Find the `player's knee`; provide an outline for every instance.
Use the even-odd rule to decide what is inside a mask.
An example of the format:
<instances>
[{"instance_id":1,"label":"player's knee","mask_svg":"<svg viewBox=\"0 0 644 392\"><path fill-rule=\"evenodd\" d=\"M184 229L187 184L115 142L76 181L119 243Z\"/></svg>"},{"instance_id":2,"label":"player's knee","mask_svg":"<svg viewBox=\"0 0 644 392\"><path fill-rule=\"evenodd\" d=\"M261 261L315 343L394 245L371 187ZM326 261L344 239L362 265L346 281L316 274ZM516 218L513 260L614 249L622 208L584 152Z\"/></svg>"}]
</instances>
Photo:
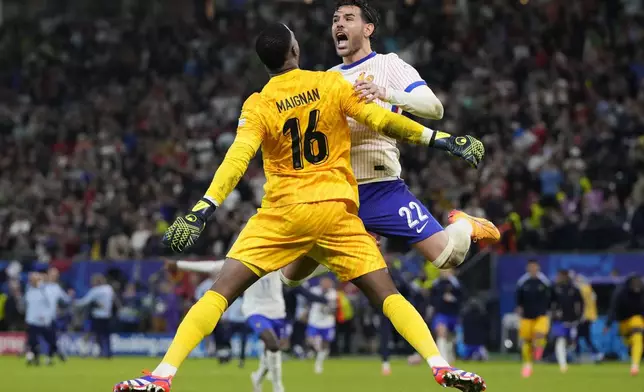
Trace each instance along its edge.
<instances>
[{"instance_id":1,"label":"player's knee","mask_svg":"<svg viewBox=\"0 0 644 392\"><path fill-rule=\"evenodd\" d=\"M447 228L445 231L448 235L446 244L438 257L434 259L433 264L440 269L449 269L460 265L464 260L470 246L470 239L467 235L455 230L448 231Z\"/></svg>"},{"instance_id":2,"label":"player's knee","mask_svg":"<svg viewBox=\"0 0 644 392\"><path fill-rule=\"evenodd\" d=\"M436 333L438 337L446 338L448 334L448 330L445 324L438 324L436 327Z\"/></svg>"},{"instance_id":3,"label":"player's knee","mask_svg":"<svg viewBox=\"0 0 644 392\"><path fill-rule=\"evenodd\" d=\"M429 237L421 241L414 244L413 247L424 257L428 260L437 260L443 252L448 245L449 240L449 236L447 232L442 230L433 234Z\"/></svg>"},{"instance_id":4,"label":"player's knee","mask_svg":"<svg viewBox=\"0 0 644 392\"><path fill-rule=\"evenodd\" d=\"M269 338L268 339L264 339L264 345L266 349L267 350L273 352L279 351L280 349L280 345L277 339Z\"/></svg>"}]
</instances>

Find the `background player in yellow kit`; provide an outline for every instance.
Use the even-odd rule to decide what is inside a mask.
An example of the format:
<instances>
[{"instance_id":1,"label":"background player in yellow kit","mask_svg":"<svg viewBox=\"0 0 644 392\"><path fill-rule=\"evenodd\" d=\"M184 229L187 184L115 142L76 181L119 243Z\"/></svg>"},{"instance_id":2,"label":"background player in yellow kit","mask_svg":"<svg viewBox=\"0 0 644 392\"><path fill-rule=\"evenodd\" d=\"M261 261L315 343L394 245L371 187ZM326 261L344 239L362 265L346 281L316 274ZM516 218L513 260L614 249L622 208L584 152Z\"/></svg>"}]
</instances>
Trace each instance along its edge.
<instances>
[{"instance_id":1,"label":"background player in yellow kit","mask_svg":"<svg viewBox=\"0 0 644 392\"><path fill-rule=\"evenodd\" d=\"M550 327L550 320L548 315L551 305L551 282L540 270L540 266L538 260L528 260L526 267L526 272L517 283L516 297L517 305L517 313L520 317L519 332L519 337L521 341L523 367L522 368L522 377L531 377L533 369L532 364L534 359L538 361L542 359L544 349L547 342L547 338Z\"/></svg>"},{"instance_id":2,"label":"background player in yellow kit","mask_svg":"<svg viewBox=\"0 0 644 392\"><path fill-rule=\"evenodd\" d=\"M387 316L398 331L429 363L437 383L470 392L476 392L486 389L480 376L453 368L442 358L425 322L412 305L397 292L374 240L367 232L357 215L358 203L357 184L350 166L350 133L345 116L350 116L376 130L396 139L445 149L476 166L483 156L483 145L470 136L456 138L446 133L433 131L417 123L372 104L364 104L354 92L352 86L337 73L299 71L299 47L291 31L283 24L275 24L263 31L257 39L256 50L272 77L261 93L252 95L243 106L236 137L205 195L188 214L175 220L164 235L164 243L176 252L181 252L198 238L207 220L233 189L247 168L249 162L261 145L267 182L262 206L241 232L212 288L188 312L161 364L151 374L116 384L113 391L170 391L171 381L179 366L203 338L211 333L228 305L262 276L306 255L323 264L343 280L350 280Z\"/></svg>"},{"instance_id":3,"label":"background player in yellow kit","mask_svg":"<svg viewBox=\"0 0 644 392\"><path fill-rule=\"evenodd\" d=\"M636 274L630 274L621 286L617 288L613 295L608 313L608 317L606 321L605 331L606 333L614 321L617 321L619 326L619 333L623 338L625 343L629 349L631 358L631 366L630 371L631 375L635 376L639 374L641 361L644 350L644 284L641 277Z\"/></svg>"}]
</instances>

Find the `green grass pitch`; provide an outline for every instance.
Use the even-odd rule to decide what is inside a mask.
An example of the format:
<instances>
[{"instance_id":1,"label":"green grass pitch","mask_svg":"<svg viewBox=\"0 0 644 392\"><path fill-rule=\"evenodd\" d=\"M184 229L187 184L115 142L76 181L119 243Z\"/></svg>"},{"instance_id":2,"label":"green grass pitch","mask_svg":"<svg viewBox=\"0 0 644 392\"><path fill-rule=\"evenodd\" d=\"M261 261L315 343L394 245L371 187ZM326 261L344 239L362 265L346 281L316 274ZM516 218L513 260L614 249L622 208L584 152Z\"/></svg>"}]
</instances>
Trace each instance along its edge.
<instances>
[{"instance_id":1,"label":"green grass pitch","mask_svg":"<svg viewBox=\"0 0 644 392\"><path fill-rule=\"evenodd\" d=\"M313 361L285 361L283 368L285 388L287 392L395 392L448 391L439 387L432 379L430 370L424 366L411 367L402 361L392 362L393 374L387 377L380 375L380 363L374 359L332 359L326 362L324 375L313 374ZM480 373L486 380L490 392L644 392L644 373L638 377L630 377L628 364L619 363L572 365L567 374L561 374L555 365L537 365L532 379L521 379L519 364L510 362L492 362L488 363L458 363L461 368ZM49 367L26 367L22 358L10 357L0 357L1 391L54 392L80 391L85 392L111 392L111 387L115 382L135 377L141 369L154 367L159 359L153 358L117 358L110 360L71 358L67 364L59 364ZM235 362L222 366L210 359L190 359L184 365L173 386L173 392L252 392L248 374L257 367L257 361L249 361L244 369L239 369ZM271 392L271 385L267 381L264 386L264 392Z\"/></svg>"}]
</instances>

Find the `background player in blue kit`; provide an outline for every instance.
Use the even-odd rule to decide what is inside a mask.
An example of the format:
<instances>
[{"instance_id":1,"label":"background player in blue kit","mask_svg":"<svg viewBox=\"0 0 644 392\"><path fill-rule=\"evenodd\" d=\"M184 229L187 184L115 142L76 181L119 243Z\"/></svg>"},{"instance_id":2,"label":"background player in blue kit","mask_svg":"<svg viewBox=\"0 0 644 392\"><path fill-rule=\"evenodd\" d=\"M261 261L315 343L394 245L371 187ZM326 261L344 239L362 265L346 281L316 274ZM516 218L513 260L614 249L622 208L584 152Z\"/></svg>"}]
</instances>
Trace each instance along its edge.
<instances>
[{"instance_id":1,"label":"background player in blue kit","mask_svg":"<svg viewBox=\"0 0 644 392\"><path fill-rule=\"evenodd\" d=\"M583 300L580 291L574 284L571 279L567 270L559 270L556 281L552 291L552 324L551 331L552 335L555 339L555 356L562 372L566 372L568 367L567 362L567 345L569 341L574 341L576 337L576 331L583 314Z\"/></svg>"},{"instance_id":2,"label":"background player in blue kit","mask_svg":"<svg viewBox=\"0 0 644 392\"><path fill-rule=\"evenodd\" d=\"M453 274L451 270L441 270L439 278L434 282L430 291L430 299L431 313L433 314L432 323L432 329L437 337L436 342L441 353L449 362L455 359L453 339L455 336L456 327L459 322L459 315L461 308L463 293L459 281Z\"/></svg>"}]
</instances>

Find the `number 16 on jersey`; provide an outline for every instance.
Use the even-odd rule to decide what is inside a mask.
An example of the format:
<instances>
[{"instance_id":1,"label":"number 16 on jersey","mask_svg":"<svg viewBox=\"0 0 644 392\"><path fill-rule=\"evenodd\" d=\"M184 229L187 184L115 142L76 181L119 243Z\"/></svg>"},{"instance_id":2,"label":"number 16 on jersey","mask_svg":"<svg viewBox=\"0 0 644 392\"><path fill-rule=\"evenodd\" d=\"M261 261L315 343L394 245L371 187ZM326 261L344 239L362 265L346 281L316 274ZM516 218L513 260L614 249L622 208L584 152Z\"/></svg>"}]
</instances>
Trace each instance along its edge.
<instances>
[{"instance_id":1,"label":"number 16 on jersey","mask_svg":"<svg viewBox=\"0 0 644 392\"><path fill-rule=\"evenodd\" d=\"M301 133L300 122L297 117L290 118L284 123L283 132L285 136L290 133L292 143L293 169L300 170L304 168L304 159L308 162L315 165L323 163L329 156L327 136L323 133L316 130L319 121L320 111L316 109L309 112L308 126L305 131L303 140L301 140Z\"/></svg>"}]
</instances>

